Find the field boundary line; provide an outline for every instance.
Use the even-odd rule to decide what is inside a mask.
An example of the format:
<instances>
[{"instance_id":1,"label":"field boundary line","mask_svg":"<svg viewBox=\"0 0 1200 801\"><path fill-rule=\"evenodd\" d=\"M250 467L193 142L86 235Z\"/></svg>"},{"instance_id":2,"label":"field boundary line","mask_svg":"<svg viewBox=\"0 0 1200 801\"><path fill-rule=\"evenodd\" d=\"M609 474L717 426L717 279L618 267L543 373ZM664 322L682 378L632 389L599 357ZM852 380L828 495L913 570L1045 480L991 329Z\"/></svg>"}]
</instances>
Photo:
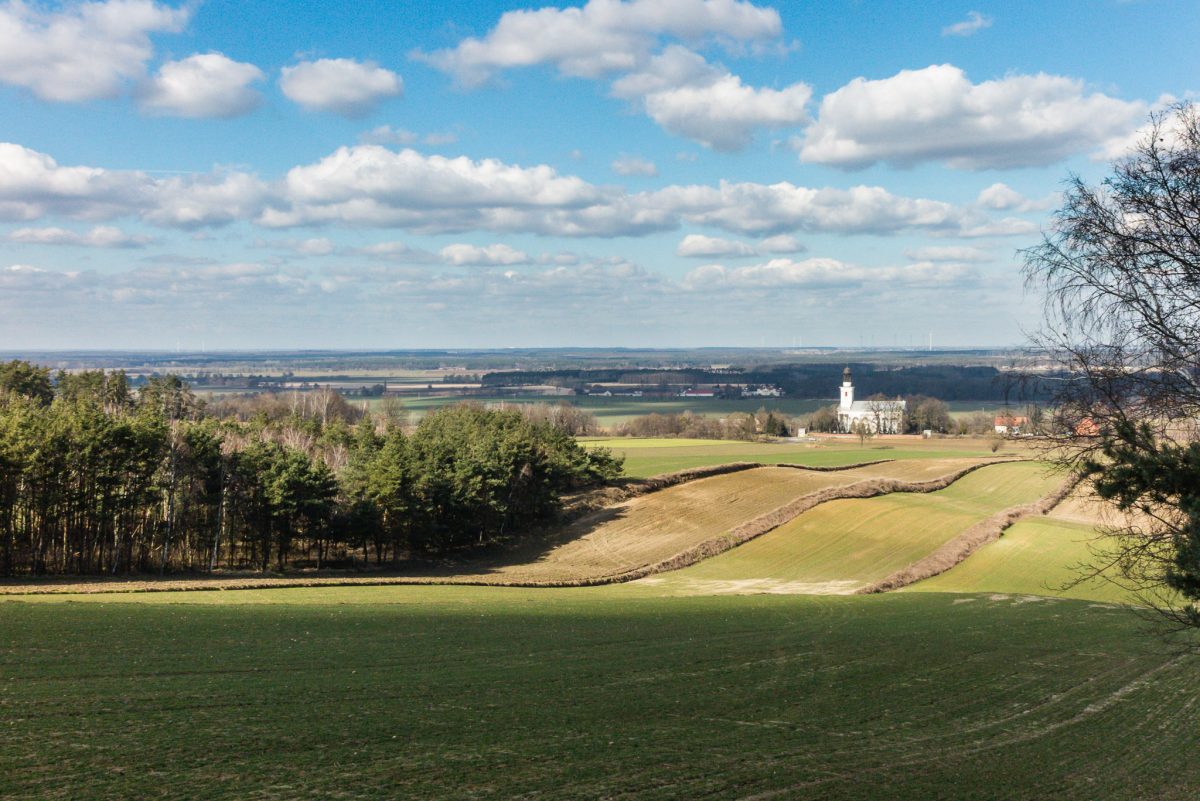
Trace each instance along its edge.
<instances>
[{"instance_id":1,"label":"field boundary line","mask_svg":"<svg viewBox=\"0 0 1200 801\"><path fill-rule=\"evenodd\" d=\"M888 478L868 479L844 486L827 488L806 494L770 512L752 519L736 527L725 534L705 541L667 559L607 577L594 579L582 579L553 586L591 586L632 581L652 575L684 568L738 547L779 527L817 506L834 500L871 498L894 493L928 493L945 489L966 475L984 467L1030 460L1005 458L976 463L935 479L914 482ZM517 586L548 586L546 585L523 584Z\"/></svg>"},{"instance_id":2,"label":"field boundary line","mask_svg":"<svg viewBox=\"0 0 1200 801\"><path fill-rule=\"evenodd\" d=\"M1066 479L1060 487L1036 502L1009 507L971 526L923 558L870 585L857 589L854 594L873 594L893 591L946 572L964 561L983 546L999 539L1009 527L1028 517L1047 514L1068 497L1080 481L1079 476L1071 476Z\"/></svg>"},{"instance_id":3,"label":"field boundary line","mask_svg":"<svg viewBox=\"0 0 1200 801\"><path fill-rule=\"evenodd\" d=\"M736 462L685 469L630 481L623 485L601 487L581 494L557 521L556 528L582 521L589 515L601 512L608 508L632 499L701 479L767 467L778 467L821 472L846 471L898 461L890 458L881 459L838 466L810 466L788 463Z\"/></svg>"}]
</instances>

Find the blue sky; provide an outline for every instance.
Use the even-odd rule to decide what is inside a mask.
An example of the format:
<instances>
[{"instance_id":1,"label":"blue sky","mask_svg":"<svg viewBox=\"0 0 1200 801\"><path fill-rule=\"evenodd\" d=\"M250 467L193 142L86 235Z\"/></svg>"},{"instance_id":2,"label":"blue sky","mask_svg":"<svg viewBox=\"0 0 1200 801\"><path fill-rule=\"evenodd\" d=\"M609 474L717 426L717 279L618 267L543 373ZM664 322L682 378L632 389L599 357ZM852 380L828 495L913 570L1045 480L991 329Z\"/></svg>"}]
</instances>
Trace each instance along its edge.
<instances>
[{"instance_id":1,"label":"blue sky","mask_svg":"<svg viewBox=\"0 0 1200 801\"><path fill-rule=\"evenodd\" d=\"M1013 345L1038 319L1038 298L1022 291L1017 252L1048 226L1064 178L1072 171L1097 181L1134 139L1151 111L1194 91L1200 16L1193 2L868 2L754 3L737 0L601 0L559 6L477 3L156 2L105 0L86 4L0 4L0 348L225 348L801 345L943 345Z\"/></svg>"}]
</instances>

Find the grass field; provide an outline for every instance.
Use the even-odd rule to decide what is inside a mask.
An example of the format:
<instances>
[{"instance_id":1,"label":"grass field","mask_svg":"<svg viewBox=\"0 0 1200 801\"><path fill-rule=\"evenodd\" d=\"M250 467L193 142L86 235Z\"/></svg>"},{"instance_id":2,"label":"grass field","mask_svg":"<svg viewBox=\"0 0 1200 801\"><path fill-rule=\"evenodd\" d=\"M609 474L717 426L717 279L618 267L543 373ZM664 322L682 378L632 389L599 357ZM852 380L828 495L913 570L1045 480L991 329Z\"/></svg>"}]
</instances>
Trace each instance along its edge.
<instances>
[{"instance_id":1,"label":"grass field","mask_svg":"<svg viewBox=\"0 0 1200 801\"><path fill-rule=\"evenodd\" d=\"M983 547L968 559L946 572L908 587L905 591L926 592L1001 592L1131 603L1137 601L1118 586L1101 578L1068 588L1079 575L1078 566L1096 562L1090 549L1098 534L1092 526L1048 517L1037 517L1021 521L1008 529L1000 539Z\"/></svg>"},{"instance_id":2,"label":"grass field","mask_svg":"<svg viewBox=\"0 0 1200 801\"><path fill-rule=\"evenodd\" d=\"M277 799L624 799L978 801L1191 801L1200 795L1198 662L1157 638L1142 616L1115 604L1043 596L1077 555L1092 511L1074 502L1054 516L1026 520L943 576L885 596L721 594L764 578L799 592L804 582L869 581L909 563L991 512L1041 497L1060 482L1033 462L982 467L940 492L829 502L740 547L687 569L627 584L571 589L458 586L332 587L233 591L0 597L0 799L273 801ZM927 457L827 474L772 467L700 480L631 500L603 523L523 566L527 570L602 570L655 557L814 488L860 475L931 478L953 463ZM714 445L673 441L644 448L688 452Z\"/></svg>"},{"instance_id":3,"label":"grass field","mask_svg":"<svg viewBox=\"0 0 1200 801\"><path fill-rule=\"evenodd\" d=\"M1191 801L1200 787L1200 763L1193 757L1200 702L1194 664L1165 650L1130 612L1071 601L1020 603L932 593L848 598L778 597L625 598L611 588L572 590L389 587L288 590L125 596L106 601L0 602L1 797L8 799L597 799L1043 799Z\"/></svg>"},{"instance_id":4,"label":"grass field","mask_svg":"<svg viewBox=\"0 0 1200 801\"><path fill-rule=\"evenodd\" d=\"M917 436L879 437L864 444L851 437L824 437L812 442L738 442L686 439L642 438L585 438L582 442L589 447L606 447L625 457L625 473L631 476L644 477L709 465L741 461L795 464L821 467L840 466L884 459L931 459L993 457L990 441L982 438L949 438L925 440ZM1019 442L1006 442L999 454L1027 455L1026 449Z\"/></svg>"},{"instance_id":5,"label":"grass field","mask_svg":"<svg viewBox=\"0 0 1200 801\"><path fill-rule=\"evenodd\" d=\"M962 478L944 490L927 494L898 493L875 498L831 501L738 548L685 569L641 580L667 591L689 593L740 592L850 593L917 561L969 527L1006 508L1039 500L1063 482L1061 476L1048 474L1044 465L1031 462L986 466Z\"/></svg>"},{"instance_id":6,"label":"grass field","mask_svg":"<svg viewBox=\"0 0 1200 801\"><path fill-rule=\"evenodd\" d=\"M1125 603L1162 602L1161 598L1140 598L1117 583L1100 576L1081 583L1079 579L1086 566L1104 563L1101 553L1106 547L1101 531L1105 525L1120 525L1124 518L1087 494L1075 493L1045 516L1025 519L1008 529L1002 538L985 546L967 560L947 572L911 586L906 591L932 592L1009 592Z\"/></svg>"}]
</instances>

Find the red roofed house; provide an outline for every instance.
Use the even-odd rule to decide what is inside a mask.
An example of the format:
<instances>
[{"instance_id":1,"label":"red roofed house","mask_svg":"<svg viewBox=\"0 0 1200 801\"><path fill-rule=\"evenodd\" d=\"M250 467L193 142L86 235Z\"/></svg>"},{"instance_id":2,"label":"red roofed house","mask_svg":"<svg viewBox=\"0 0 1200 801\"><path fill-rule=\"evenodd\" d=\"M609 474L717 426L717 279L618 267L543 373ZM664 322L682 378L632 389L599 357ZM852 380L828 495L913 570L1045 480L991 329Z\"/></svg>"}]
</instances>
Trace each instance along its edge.
<instances>
[{"instance_id":1,"label":"red roofed house","mask_svg":"<svg viewBox=\"0 0 1200 801\"><path fill-rule=\"evenodd\" d=\"M1022 428L1028 424L1028 418L1024 416L1002 415L997 415L994 420L994 427L995 433L1002 434L1006 434L1015 436L1020 434Z\"/></svg>"}]
</instances>

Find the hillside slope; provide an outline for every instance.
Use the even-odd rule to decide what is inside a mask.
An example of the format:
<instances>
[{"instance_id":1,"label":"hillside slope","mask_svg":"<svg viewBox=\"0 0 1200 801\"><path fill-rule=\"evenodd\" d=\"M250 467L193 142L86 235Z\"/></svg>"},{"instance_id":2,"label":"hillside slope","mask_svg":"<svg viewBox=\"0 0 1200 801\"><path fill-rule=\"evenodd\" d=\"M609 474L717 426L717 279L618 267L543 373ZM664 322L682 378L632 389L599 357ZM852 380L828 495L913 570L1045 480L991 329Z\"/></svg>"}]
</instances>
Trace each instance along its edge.
<instances>
[{"instance_id":1,"label":"hillside slope","mask_svg":"<svg viewBox=\"0 0 1200 801\"><path fill-rule=\"evenodd\" d=\"M679 571L646 579L642 583L668 591L685 593L762 592L845 594L863 588L915 562L975 524L1004 509L1038 500L1062 485L1062 476L1048 472L1044 465L1032 462L986 466L958 480L946 489L927 494L898 493L876 498L832 501L815 508L759 538L729 552Z\"/></svg>"},{"instance_id":2,"label":"hillside slope","mask_svg":"<svg viewBox=\"0 0 1200 801\"><path fill-rule=\"evenodd\" d=\"M894 491L898 485L932 490L985 463L978 458L899 460L843 470L820 471L787 466L766 466L698 479L630 499L585 516L547 540L540 540L490 561L481 560L415 574L396 576L258 578L201 578L188 581L100 582L62 586L29 584L27 592L66 591L101 591L341 584L442 583L543 586L562 586L628 580L702 559L758 535L798 514L795 506L820 502L844 490L860 497ZM0 592L23 592L23 585L0 586Z\"/></svg>"}]
</instances>

